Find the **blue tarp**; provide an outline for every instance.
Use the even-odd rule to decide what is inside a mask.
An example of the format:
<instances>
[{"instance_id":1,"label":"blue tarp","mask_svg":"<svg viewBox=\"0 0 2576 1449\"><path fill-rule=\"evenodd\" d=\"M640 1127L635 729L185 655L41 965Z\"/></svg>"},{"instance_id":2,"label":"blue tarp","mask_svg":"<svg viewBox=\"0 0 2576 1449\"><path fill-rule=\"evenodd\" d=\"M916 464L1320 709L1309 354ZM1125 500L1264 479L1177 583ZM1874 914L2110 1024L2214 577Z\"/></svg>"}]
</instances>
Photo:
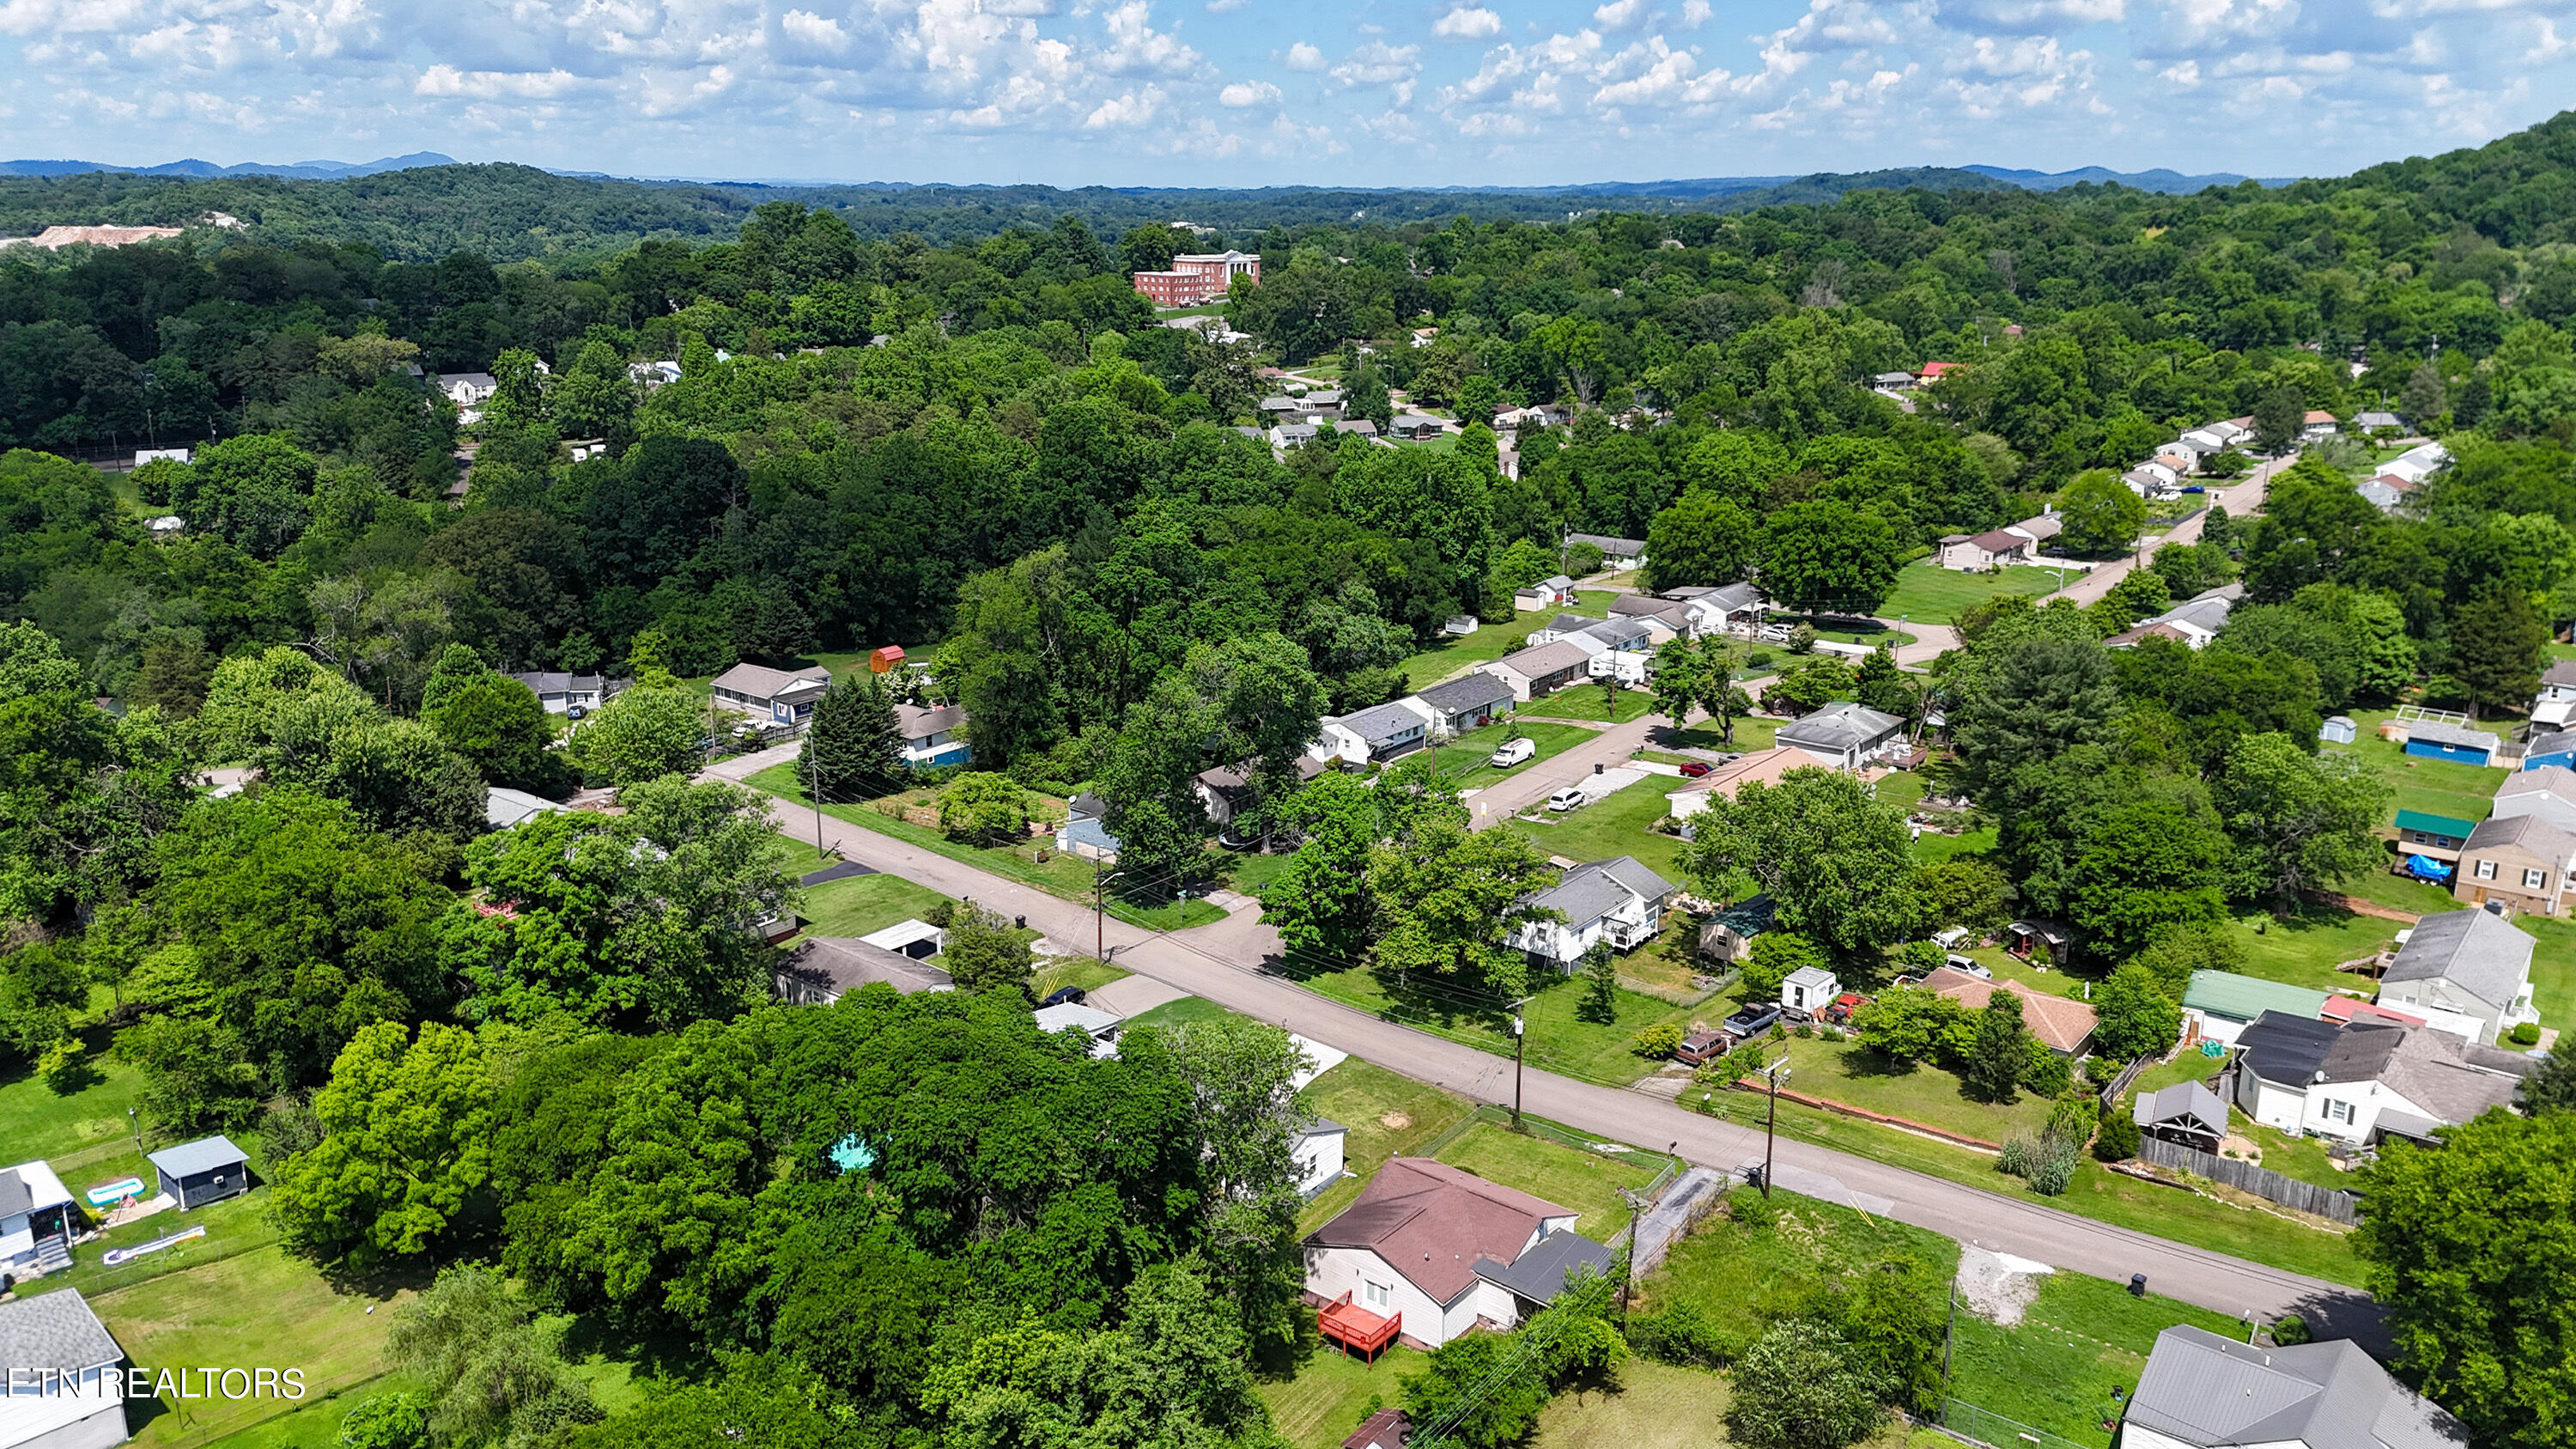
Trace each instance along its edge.
<instances>
[{"instance_id":1,"label":"blue tarp","mask_svg":"<svg viewBox=\"0 0 2576 1449\"><path fill-rule=\"evenodd\" d=\"M827 1153L841 1173L864 1171L873 1166L877 1158L877 1151L854 1133L846 1136L830 1148Z\"/></svg>"},{"instance_id":2,"label":"blue tarp","mask_svg":"<svg viewBox=\"0 0 2576 1449\"><path fill-rule=\"evenodd\" d=\"M2407 864L2410 872L2419 877L2429 879L2448 879L2453 873L2455 867L2419 854L2410 856Z\"/></svg>"}]
</instances>

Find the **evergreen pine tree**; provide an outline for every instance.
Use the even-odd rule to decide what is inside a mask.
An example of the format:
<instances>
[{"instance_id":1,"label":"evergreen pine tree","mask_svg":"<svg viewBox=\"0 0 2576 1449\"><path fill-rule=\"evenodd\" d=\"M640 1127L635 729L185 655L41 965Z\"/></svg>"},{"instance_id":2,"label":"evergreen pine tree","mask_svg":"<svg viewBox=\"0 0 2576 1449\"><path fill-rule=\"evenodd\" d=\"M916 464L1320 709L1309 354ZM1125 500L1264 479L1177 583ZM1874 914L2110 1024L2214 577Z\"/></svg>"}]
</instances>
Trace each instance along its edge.
<instances>
[{"instance_id":1,"label":"evergreen pine tree","mask_svg":"<svg viewBox=\"0 0 2576 1449\"><path fill-rule=\"evenodd\" d=\"M859 671L836 679L815 707L797 767L799 782L824 802L844 802L887 793L899 786L903 765L893 697L881 675Z\"/></svg>"},{"instance_id":2,"label":"evergreen pine tree","mask_svg":"<svg viewBox=\"0 0 2576 1449\"><path fill-rule=\"evenodd\" d=\"M1969 1095L1990 1103L2007 1104L2016 1099L2018 1085L2029 1067L2033 1041L2025 1027L2020 997L1998 985L1980 1014L1973 1043L1960 1071Z\"/></svg>"},{"instance_id":3,"label":"evergreen pine tree","mask_svg":"<svg viewBox=\"0 0 2576 1449\"><path fill-rule=\"evenodd\" d=\"M1604 1024L1616 1021L1616 969L1609 944L1602 942L1593 946L1584 959L1583 969L1586 980L1583 997L1576 1008L1579 1019Z\"/></svg>"},{"instance_id":4,"label":"evergreen pine tree","mask_svg":"<svg viewBox=\"0 0 2576 1449\"><path fill-rule=\"evenodd\" d=\"M2451 628L2452 654L2450 671L2468 699L2472 720L2482 708L2509 709L2529 699L2537 689L2539 672L2546 660L2549 632L2522 591L2503 584L2490 584L2473 595L2454 617Z\"/></svg>"}]
</instances>

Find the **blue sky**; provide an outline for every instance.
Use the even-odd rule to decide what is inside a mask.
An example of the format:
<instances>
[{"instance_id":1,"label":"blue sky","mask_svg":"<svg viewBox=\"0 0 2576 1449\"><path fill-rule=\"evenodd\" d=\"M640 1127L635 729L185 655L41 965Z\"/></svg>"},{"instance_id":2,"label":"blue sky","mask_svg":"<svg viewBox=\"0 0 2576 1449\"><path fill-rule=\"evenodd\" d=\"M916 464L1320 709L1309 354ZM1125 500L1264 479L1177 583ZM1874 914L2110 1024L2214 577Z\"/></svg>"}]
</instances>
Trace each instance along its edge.
<instances>
[{"instance_id":1,"label":"blue sky","mask_svg":"<svg viewBox=\"0 0 2576 1449\"><path fill-rule=\"evenodd\" d=\"M1599 5L1498 0L161 0L0 0L0 57L17 84L0 90L0 149L11 155L117 162L359 160L416 150L634 175L1186 185L1559 183L1953 164L2318 174L2490 140L2576 103L2576 0L1607 0Z\"/></svg>"}]
</instances>

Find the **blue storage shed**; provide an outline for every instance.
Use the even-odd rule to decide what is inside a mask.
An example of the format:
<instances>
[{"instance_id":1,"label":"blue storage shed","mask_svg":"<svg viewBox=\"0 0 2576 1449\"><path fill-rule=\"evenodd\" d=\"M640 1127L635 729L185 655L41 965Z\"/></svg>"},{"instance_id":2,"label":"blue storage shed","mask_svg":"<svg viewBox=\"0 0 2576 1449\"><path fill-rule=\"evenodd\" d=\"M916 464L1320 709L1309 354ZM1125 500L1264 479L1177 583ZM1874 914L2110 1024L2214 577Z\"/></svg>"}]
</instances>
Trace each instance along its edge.
<instances>
[{"instance_id":1,"label":"blue storage shed","mask_svg":"<svg viewBox=\"0 0 2576 1449\"><path fill-rule=\"evenodd\" d=\"M2406 755L2480 766L2491 765L2502 741L2496 733L2433 721L2416 721L2410 725L2405 750Z\"/></svg>"},{"instance_id":2,"label":"blue storage shed","mask_svg":"<svg viewBox=\"0 0 2576 1449\"><path fill-rule=\"evenodd\" d=\"M2524 771L2535 770L2547 765L2556 765L2576 770L2576 731L2562 731L2536 736L2530 742L2521 767Z\"/></svg>"}]
</instances>

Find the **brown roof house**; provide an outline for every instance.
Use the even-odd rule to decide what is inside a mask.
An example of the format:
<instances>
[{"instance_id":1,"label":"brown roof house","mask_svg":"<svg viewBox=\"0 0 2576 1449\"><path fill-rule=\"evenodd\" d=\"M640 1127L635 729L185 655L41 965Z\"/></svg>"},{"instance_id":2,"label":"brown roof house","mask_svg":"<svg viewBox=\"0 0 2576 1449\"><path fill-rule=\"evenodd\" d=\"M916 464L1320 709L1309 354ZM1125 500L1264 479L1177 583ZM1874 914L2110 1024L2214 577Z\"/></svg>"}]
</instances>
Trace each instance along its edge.
<instances>
[{"instance_id":1,"label":"brown roof house","mask_svg":"<svg viewBox=\"0 0 2576 1449\"><path fill-rule=\"evenodd\" d=\"M1937 562L1942 569L1975 572L2007 564L2025 561L2034 541L2021 533L2000 529L1977 535L1948 535L1941 540Z\"/></svg>"},{"instance_id":2,"label":"brown roof house","mask_svg":"<svg viewBox=\"0 0 2576 1449\"><path fill-rule=\"evenodd\" d=\"M2502 904L2507 910L2554 916L2565 892L2576 880L2576 836L2555 826L2539 814L2491 818L2479 824L2463 844L2453 886L2454 898L2470 905Z\"/></svg>"},{"instance_id":3,"label":"brown roof house","mask_svg":"<svg viewBox=\"0 0 2576 1449\"><path fill-rule=\"evenodd\" d=\"M1944 965L1927 974L1919 984L1972 1010L1982 1010L1998 987L2020 998L2025 1023L2032 1035L2051 1050L2063 1055L2074 1056L2093 1032L2097 1020L2091 1006L2075 999L2038 992L2018 982L1985 980Z\"/></svg>"},{"instance_id":4,"label":"brown roof house","mask_svg":"<svg viewBox=\"0 0 2576 1449\"><path fill-rule=\"evenodd\" d=\"M1428 1350L1481 1326L1507 1330L1555 1299L1575 1271L1607 1272L1613 1260L1609 1248L1573 1232L1577 1211L1508 1188L1431 1159L1397 1157L1387 1161L1351 1206L1304 1239L1307 1296L1320 1305L1344 1304L1383 1318L1399 1319L1402 1341Z\"/></svg>"}]
</instances>

